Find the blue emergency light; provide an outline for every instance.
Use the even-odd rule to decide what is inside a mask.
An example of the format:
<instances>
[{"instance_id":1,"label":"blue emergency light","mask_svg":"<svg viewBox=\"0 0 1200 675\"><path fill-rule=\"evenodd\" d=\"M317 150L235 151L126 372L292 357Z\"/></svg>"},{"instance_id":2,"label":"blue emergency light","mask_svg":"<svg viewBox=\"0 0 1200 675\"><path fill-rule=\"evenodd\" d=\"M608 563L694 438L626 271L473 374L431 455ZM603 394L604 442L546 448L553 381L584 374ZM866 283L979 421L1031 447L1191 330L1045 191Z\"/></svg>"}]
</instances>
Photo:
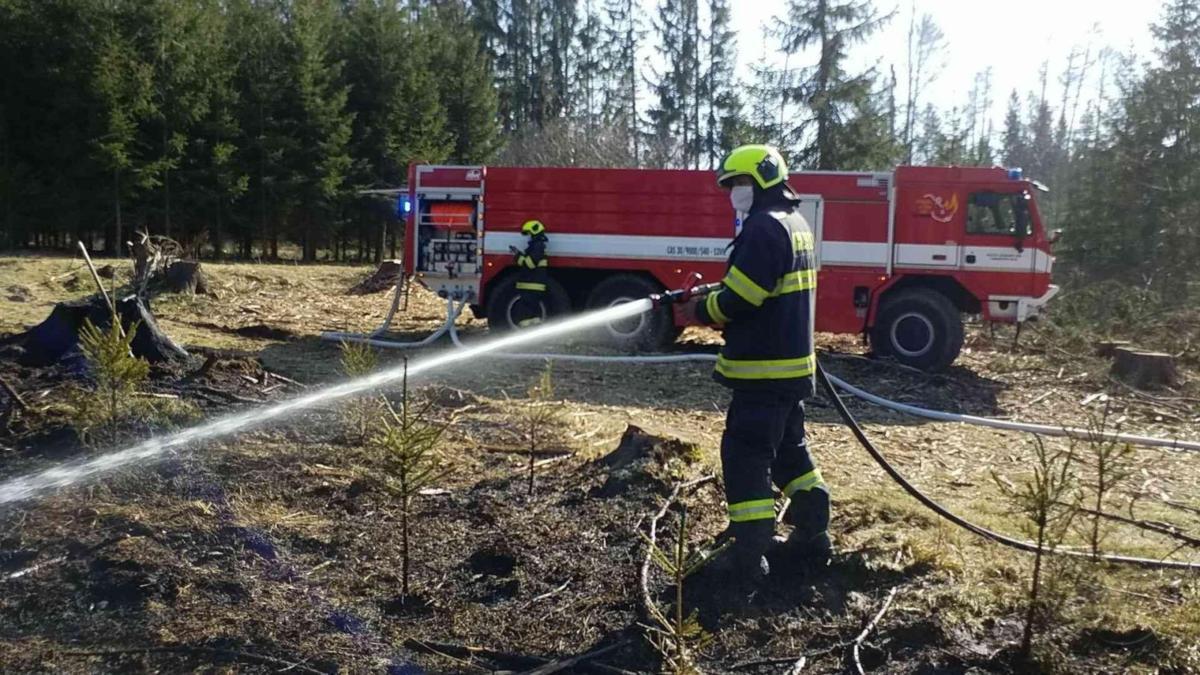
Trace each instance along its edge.
<instances>
[{"instance_id":1,"label":"blue emergency light","mask_svg":"<svg viewBox=\"0 0 1200 675\"><path fill-rule=\"evenodd\" d=\"M1016 168L1009 168L1007 171L1008 178L1011 180L1021 180L1023 176L1023 170L1018 167Z\"/></svg>"},{"instance_id":2,"label":"blue emergency light","mask_svg":"<svg viewBox=\"0 0 1200 675\"><path fill-rule=\"evenodd\" d=\"M396 213L397 218L403 219L412 211L412 204L409 195L405 194L401 194L399 197L397 202Z\"/></svg>"}]
</instances>

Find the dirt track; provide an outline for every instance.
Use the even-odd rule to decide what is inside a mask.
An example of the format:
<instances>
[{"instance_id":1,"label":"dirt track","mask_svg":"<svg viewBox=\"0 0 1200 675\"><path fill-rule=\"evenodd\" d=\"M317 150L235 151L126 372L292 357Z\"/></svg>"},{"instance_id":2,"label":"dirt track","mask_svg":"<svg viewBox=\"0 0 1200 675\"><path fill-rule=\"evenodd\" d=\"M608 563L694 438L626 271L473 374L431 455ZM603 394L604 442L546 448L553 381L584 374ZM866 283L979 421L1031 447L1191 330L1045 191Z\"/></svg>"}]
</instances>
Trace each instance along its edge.
<instances>
[{"instance_id":1,"label":"dirt track","mask_svg":"<svg viewBox=\"0 0 1200 675\"><path fill-rule=\"evenodd\" d=\"M531 668L537 660L432 655L413 640L487 647L514 656L554 658L629 639L600 660L626 670L652 669L655 655L638 635L637 569L644 549L636 533L675 480L712 472L726 394L709 379L706 365L555 365L553 374L564 417L559 445L577 454L542 468L533 498L524 496L519 418L537 365L495 360L424 382L442 415L457 416L446 451L456 470L435 492L416 500L416 601L398 602L397 502L380 484L385 458L346 439L336 410L320 411L0 514L0 575L48 564L15 580L0 576L0 662L6 671L195 669L300 670L368 672L412 662L434 673ZM821 578L779 580L771 596L742 616L721 615L702 580L687 590L713 640L698 656L707 672L725 672L745 661L822 651L856 635L893 587L901 590L862 651L865 668L891 672L1014 670L1008 660L1018 631L1029 558L992 547L939 523L894 489L819 399L810 408L812 442L835 497L838 560ZM336 379L337 347L314 338L321 328L366 330L382 318L386 300L342 295L363 270L261 266L219 266L216 298L172 299L154 306L164 328L188 344L246 350L247 356L223 364L217 380L245 397L273 399L298 390L257 383L262 367L312 385ZM1058 353L1027 334L1022 348L973 330L961 364L945 375L928 376L861 359L855 339L826 337L824 362L835 374L889 398L945 410L1063 424L1086 424L1110 386L1098 361ZM1112 672L1159 667L1181 673L1200 668L1200 591L1193 575L1088 569L1046 639L1045 664ZM853 409L888 454L923 488L986 525L1022 532L995 481L1019 482L1028 472L1030 445L1017 434L920 421L854 403ZM1139 450L1117 504L1134 501L1136 517L1199 532L1200 471L1196 456ZM697 444L703 455L670 476L646 476L607 498L598 495L610 472L591 461L616 447L628 424ZM1111 411L1126 431L1200 438L1194 373L1187 391L1150 398L1115 389ZM74 453L69 447L47 457L47 437L18 429L0 434L0 476L12 477ZM723 526L719 494L708 486L685 498L697 523L689 538L699 545ZM1122 526L1112 528L1105 546L1115 552L1163 556L1176 546L1170 539ZM398 328L408 336L438 325L440 300L416 293ZM56 375L4 365L0 373L33 397L55 398ZM848 666L849 650L840 647L808 657L808 672L841 672ZM36 317L53 293L27 280L20 311ZM716 334L689 330L683 348L710 349ZM209 415L242 405L204 400ZM464 318L463 331L472 339L483 327ZM746 672L782 672L787 666L773 663ZM76 652L142 649L106 656ZM153 386L173 391L166 375ZM1197 560L1185 547L1174 557Z\"/></svg>"}]
</instances>

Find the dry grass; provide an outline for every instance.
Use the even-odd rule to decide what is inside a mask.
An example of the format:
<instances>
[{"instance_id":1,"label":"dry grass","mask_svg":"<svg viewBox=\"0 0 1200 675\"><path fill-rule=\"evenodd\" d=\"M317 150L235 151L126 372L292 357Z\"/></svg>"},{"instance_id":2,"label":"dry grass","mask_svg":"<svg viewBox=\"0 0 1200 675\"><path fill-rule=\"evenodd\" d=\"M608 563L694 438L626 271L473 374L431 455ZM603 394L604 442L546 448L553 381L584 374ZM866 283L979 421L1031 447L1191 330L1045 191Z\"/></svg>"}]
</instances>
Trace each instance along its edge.
<instances>
[{"instance_id":1,"label":"dry grass","mask_svg":"<svg viewBox=\"0 0 1200 675\"><path fill-rule=\"evenodd\" d=\"M633 365L555 364L555 393L564 415L562 442L578 456L547 471L545 496L526 504L519 495L522 457L494 451L520 445L519 411L540 364L495 360L472 364L419 383L448 412L460 415L446 445L459 470L441 486L450 494L420 499L431 524L415 536L424 544L419 582L441 588L443 606L425 618L387 619L377 607L394 588L395 503L368 487L381 459L365 448L342 445L332 432L335 411L323 411L204 450L194 461L229 495L227 507L200 495L169 473L141 472L63 494L1 521L5 535L30 548L61 549L65 542L95 543L111 532L149 530L106 556L145 563L155 574L181 580L172 598L152 596L136 630L129 620L76 607L70 593L58 589L36 604L18 592L0 610L57 621L84 641L110 645L133 639L169 641L232 635L278 648L278 656L323 654L334 661L366 665L383 653L361 655L353 637L330 630L321 613L329 607L355 607L373 619L381 637L396 645L412 633L550 653L582 649L631 618L618 587L630 569L600 569L631 552L640 504L616 504L611 514L580 491L591 477L585 462L612 449L628 423L698 444L709 470L715 470L727 393L711 381L705 364ZM834 492L836 545L865 572L847 582L851 598L840 613L808 605L767 619L771 632L740 624L722 628L711 656L726 666L751 649L766 655L798 652L823 632L854 634L883 583L906 583L882 630L922 626L938 639L937 648L981 667L1014 638L1031 558L979 540L938 520L892 485L825 406L810 408L811 445ZM320 330L368 330L383 321L386 295L350 296L344 293L367 268L206 263L215 296L161 298L153 307L165 330L182 343L259 351L267 367L308 382L337 379L337 344L317 341ZM973 332L958 369L936 378L832 355L824 362L843 378L889 397L941 409L1083 426L1097 404L1081 402L1108 387L1100 362L1010 347L1011 335ZM1045 654L1047 667L1070 671L1072 662L1100 672L1200 668L1200 585L1194 575L1092 566L1052 638L1063 654ZM1029 472L1030 446L1020 435L967 426L919 421L855 403L852 408L881 448L913 482L951 508L988 527L1019 535L1020 525L992 478L993 471L1016 483ZM1134 476L1114 497L1114 505L1135 501L1135 515L1200 534L1200 514L1168 505L1167 501L1200 507L1200 464L1194 454L1140 449L1133 459ZM19 330L43 319L54 302L73 295L52 278L77 264L66 258L0 258L0 332ZM463 559L494 544L499 522L527 546L516 598L491 606L463 589ZM1178 410L1118 390L1114 407L1127 432L1200 438L1200 410ZM270 534L303 581L289 586L271 581L267 563L247 553L229 531L244 526ZM28 654L52 655L70 647L65 633L39 632L22 623L15 640L0 639L0 663L28 664ZM1106 546L1115 553L1165 557L1176 546L1169 539L1115 524ZM395 326L400 334L419 334L440 325L444 304L419 290ZM693 507L700 533L712 534L722 526L716 493L705 490ZM260 325L292 332L289 341L247 337L234 331ZM855 338L824 337L821 345L843 352L862 352ZM515 609L568 580L570 589L521 613ZM1154 638L1131 648L1107 644L1140 629ZM481 322L463 318L468 340L482 332ZM241 605L229 603L226 582L243 590ZM712 342L713 333L689 330L684 340ZM397 364L400 352L383 352L380 367ZM21 286L23 301L4 299L9 286ZM1101 628L1109 633L1072 645ZM1200 559L1186 548L1174 557ZM837 670L837 658L817 665Z\"/></svg>"}]
</instances>

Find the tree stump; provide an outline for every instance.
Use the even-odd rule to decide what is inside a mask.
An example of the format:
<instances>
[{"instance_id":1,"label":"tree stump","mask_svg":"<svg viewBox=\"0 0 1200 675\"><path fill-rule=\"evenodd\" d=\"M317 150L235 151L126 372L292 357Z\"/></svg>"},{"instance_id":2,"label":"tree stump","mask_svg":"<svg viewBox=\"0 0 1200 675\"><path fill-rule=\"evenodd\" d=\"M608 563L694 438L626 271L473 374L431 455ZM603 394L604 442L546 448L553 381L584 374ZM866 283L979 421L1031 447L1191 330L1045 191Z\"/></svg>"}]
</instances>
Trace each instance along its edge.
<instances>
[{"instance_id":1,"label":"tree stump","mask_svg":"<svg viewBox=\"0 0 1200 675\"><path fill-rule=\"evenodd\" d=\"M592 463L590 471L598 470L608 472L604 483L593 495L605 498L617 496L637 487L650 487L658 493L667 490L670 484L679 480L682 473L694 473L702 452L697 445L680 439L652 434L635 425L629 424L615 449Z\"/></svg>"},{"instance_id":2,"label":"tree stump","mask_svg":"<svg viewBox=\"0 0 1200 675\"><path fill-rule=\"evenodd\" d=\"M169 266L164 275L164 283L168 291L177 293L202 294L207 293L207 280L199 261L176 261Z\"/></svg>"},{"instance_id":3,"label":"tree stump","mask_svg":"<svg viewBox=\"0 0 1200 675\"><path fill-rule=\"evenodd\" d=\"M1121 348L1128 348L1132 344L1128 341L1118 340L1106 340L1095 343L1095 352L1098 357L1103 358L1113 358L1116 349Z\"/></svg>"},{"instance_id":4,"label":"tree stump","mask_svg":"<svg viewBox=\"0 0 1200 675\"><path fill-rule=\"evenodd\" d=\"M111 312L99 295L84 299L58 303L44 321L23 334L14 337L12 341L23 349L17 360L23 365L39 367L52 365L71 353L77 353L79 334L87 319L103 331L111 325ZM132 354L153 363L188 357L187 353L160 330L151 312L136 294L117 301L118 314L126 331L132 330L136 323L136 333L131 345Z\"/></svg>"},{"instance_id":5,"label":"tree stump","mask_svg":"<svg viewBox=\"0 0 1200 675\"><path fill-rule=\"evenodd\" d=\"M376 271L350 289L350 294L369 294L389 290L395 286L403 274L403 266L401 260L386 260L381 263Z\"/></svg>"},{"instance_id":6,"label":"tree stump","mask_svg":"<svg viewBox=\"0 0 1200 675\"><path fill-rule=\"evenodd\" d=\"M1126 347L1118 347L1113 350L1114 359L1110 372L1112 376L1138 389L1148 389L1179 385L1180 378L1173 356L1169 354L1141 351Z\"/></svg>"}]
</instances>

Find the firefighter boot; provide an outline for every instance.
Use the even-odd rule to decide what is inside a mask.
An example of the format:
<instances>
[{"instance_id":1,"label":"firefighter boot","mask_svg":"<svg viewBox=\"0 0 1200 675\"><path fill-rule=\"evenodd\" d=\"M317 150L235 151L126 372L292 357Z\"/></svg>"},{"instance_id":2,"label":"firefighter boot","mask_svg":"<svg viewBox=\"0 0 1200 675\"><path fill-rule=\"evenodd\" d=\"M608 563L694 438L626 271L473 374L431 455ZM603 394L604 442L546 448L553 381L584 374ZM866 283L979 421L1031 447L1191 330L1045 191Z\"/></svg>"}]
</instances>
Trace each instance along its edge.
<instances>
[{"instance_id":1,"label":"firefighter boot","mask_svg":"<svg viewBox=\"0 0 1200 675\"><path fill-rule=\"evenodd\" d=\"M780 569L793 568L801 572L816 572L828 566L833 554L832 542L828 534L830 503L828 491L822 486L806 491L799 491L793 494L788 508L784 515L784 522L794 526L787 538L774 537L770 557Z\"/></svg>"},{"instance_id":2,"label":"firefighter boot","mask_svg":"<svg viewBox=\"0 0 1200 675\"><path fill-rule=\"evenodd\" d=\"M714 560L701 569L701 577L711 583L714 589L733 592L744 597L751 595L765 582L770 570L766 555L771 545L774 528L774 519L732 523L718 540L719 544L729 540L728 535L732 535L733 543Z\"/></svg>"}]
</instances>

